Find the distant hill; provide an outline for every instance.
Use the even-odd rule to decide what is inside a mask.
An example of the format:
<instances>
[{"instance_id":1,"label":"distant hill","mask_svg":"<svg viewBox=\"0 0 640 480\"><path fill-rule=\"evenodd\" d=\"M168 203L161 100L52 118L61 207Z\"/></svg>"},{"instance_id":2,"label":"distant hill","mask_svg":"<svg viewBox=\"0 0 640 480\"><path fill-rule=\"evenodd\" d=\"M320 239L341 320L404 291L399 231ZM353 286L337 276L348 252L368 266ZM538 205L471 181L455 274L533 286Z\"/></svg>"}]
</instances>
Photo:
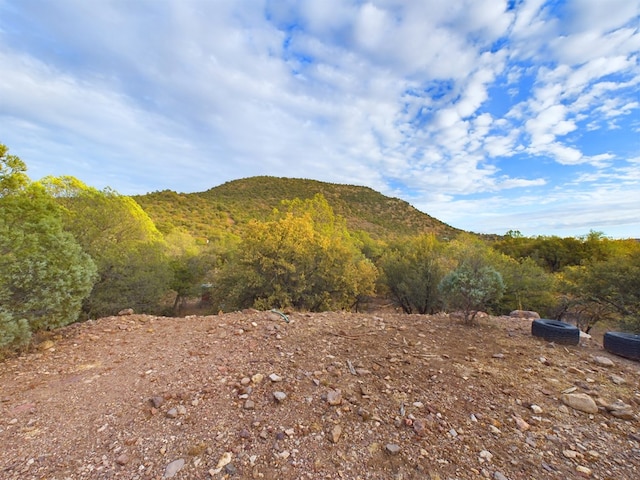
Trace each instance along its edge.
<instances>
[{"instance_id":1,"label":"distant hill","mask_svg":"<svg viewBox=\"0 0 640 480\"><path fill-rule=\"evenodd\" d=\"M349 229L365 231L374 238L388 240L406 235L416 235L422 233L433 233L440 238L451 238L462 232L418 210L405 201L395 198L388 197L367 187L329 183L312 180L263 176L258 176L228 182L204 192L192 193L178 193L166 190L133 197L154 221L161 231L167 232L176 227L184 227L196 237L212 239L219 238L226 233L239 233L247 222L252 219L265 220L274 208L279 208L282 200L311 198L319 192L324 196L337 214L345 218Z\"/></svg>"}]
</instances>

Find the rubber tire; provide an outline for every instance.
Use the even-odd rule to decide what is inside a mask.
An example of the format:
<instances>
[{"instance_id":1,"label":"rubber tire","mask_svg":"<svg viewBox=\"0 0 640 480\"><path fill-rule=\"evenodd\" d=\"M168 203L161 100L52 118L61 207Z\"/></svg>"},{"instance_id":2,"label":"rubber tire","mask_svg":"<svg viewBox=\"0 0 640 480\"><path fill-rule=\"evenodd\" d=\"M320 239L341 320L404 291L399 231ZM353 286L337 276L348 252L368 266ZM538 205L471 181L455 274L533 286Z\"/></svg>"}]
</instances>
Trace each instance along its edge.
<instances>
[{"instance_id":1,"label":"rubber tire","mask_svg":"<svg viewBox=\"0 0 640 480\"><path fill-rule=\"evenodd\" d=\"M533 321L531 327L531 332L533 336L544 338L545 340L559 344L572 345L578 345L580 338L580 330L576 327L565 322L547 319L538 319Z\"/></svg>"},{"instance_id":2,"label":"rubber tire","mask_svg":"<svg viewBox=\"0 0 640 480\"><path fill-rule=\"evenodd\" d=\"M605 332L603 339L603 346L607 351L616 355L636 360L640 360L640 335L636 335L628 333L618 332Z\"/></svg>"}]
</instances>

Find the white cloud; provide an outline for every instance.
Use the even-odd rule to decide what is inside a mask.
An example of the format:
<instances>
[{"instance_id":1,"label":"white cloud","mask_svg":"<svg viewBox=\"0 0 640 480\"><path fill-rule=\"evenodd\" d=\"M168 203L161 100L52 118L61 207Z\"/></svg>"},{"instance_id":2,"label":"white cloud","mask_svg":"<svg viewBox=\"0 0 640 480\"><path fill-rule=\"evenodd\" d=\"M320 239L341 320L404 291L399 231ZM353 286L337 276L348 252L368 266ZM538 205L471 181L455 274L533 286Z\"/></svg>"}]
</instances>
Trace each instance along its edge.
<instances>
[{"instance_id":1,"label":"white cloud","mask_svg":"<svg viewBox=\"0 0 640 480\"><path fill-rule=\"evenodd\" d=\"M540 0L524 0L507 9L508 2L372 0L368 2L338 0L215 2L185 0L138 3L63 1L45 3L21 2L0 20L0 96L4 99L0 117L19 147L33 155L37 166L46 169L47 150L62 157L53 173L75 173L62 169L73 164L96 179L117 179L126 191L163 188L191 191L207 188L234 178L258 174L301 177L367 185L389 194L405 187L435 202L445 215L463 207L479 215L487 209L503 210L490 199L459 201L466 196L518 190L523 202L509 200L509 208L528 208L528 196L557 187L561 180L544 176L544 160L555 159L555 168L597 168L603 179L621 175L621 146L586 147L582 140L588 128L604 136L607 128L629 129L629 119L640 107L636 94L640 78L637 55L640 36L632 21L638 10L621 3L602 21L600 7L583 0L576 11ZM42 137L41 152L27 143ZM441 211L425 210L439 217Z\"/></svg>"}]
</instances>

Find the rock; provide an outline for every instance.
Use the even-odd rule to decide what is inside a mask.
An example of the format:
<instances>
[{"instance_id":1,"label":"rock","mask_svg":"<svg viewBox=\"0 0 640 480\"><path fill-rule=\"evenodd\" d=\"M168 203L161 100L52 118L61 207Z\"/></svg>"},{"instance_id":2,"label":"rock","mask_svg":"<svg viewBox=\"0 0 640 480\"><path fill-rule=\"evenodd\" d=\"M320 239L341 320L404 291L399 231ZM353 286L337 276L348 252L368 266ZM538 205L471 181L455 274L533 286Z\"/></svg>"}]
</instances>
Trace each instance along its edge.
<instances>
[{"instance_id":1,"label":"rock","mask_svg":"<svg viewBox=\"0 0 640 480\"><path fill-rule=\"evenodd\" d=\"M274 373L271 373L268 378L273 382L280 382L284 379L282 377Z\"/></svg>"},{"instance_id":2,"label":"rock","mask_svg":"<svg viewBox=\"0 0 640 480\"><path fill-rule=\"evenodd\" d=\"M509 480L505 475L498 471L496 471L493 476L494 480Z\"/></svg>"},{"instance_id":3,"label":"rock","mask_svg":"<svg viewBox=\"0 0 640 480\"><path fill-rule=\"evenodd\" d=\"M331 432L331 436L330 438L332 443L337 443L339 440L342 434L342 427L339 425L335 425Z\"/></svg>"},{"instance_id":4,"label":"rock","mask_svg":"<svg viewBox=\"0 0 640 480\"><path fill-rule=\"evenodd\" d=\"M505 355L501 353L495 353L497 354L493 354L492 357L493 358L497 359L501 359L505 358Z\"/></svg>"},{"instance_id":5,"label":"rock","mask_svg":"<svg viewBox=\"0 0 640 480\"><path fill-rule=\"evenodd\" d=\"M42 351L48 350L54 347L55 345L53 341L49 340L45 340L38 345L38 349Z\"/></svg>"},{"instance_id":6,"label":"rock","mask_svg":"<svg viewBox=\"0 0 640 480\"><path fill-rule=\"evenodd\" d=\"M225 472L229 475L235 475L237 472L237 468L232 464L230 463L224 467Z\"/></svg>"},{"instance_id":7,"label":"rock","mask_svg":"<svg viewBox=\"0 0 640 480\"><path fill-rule=\"evenodd\" d=\"M279 391L277 391L273 393L273 395L275 399L278 403L282 403L287 397L286 393Z\"/></svg>"},{"instance_id":8,"label":"rock","mask_svg":"<svg viewBox=\"0 0 640 480\"><path fill-rule=\"evenodd\" d=\"M184 467L185 463L185 459L178 459L173 461L166 466L163 478L172 478Z\"/></svg>"},{"instance_id":9,"label":"rock","mask_svg":"<svg viewBox=\"0 0 640 480\"><path fill-rule=\"evenodd\" d=\"M493 458L493 454L487 450L481 450L479 454L479 459L481 463L486 462L491 462L492 458Z\"/></svg>"},{"instance_id":10,"label":"rock","mask_svg":"<svg viewBox=\"0 0 640 480\"><path fill-rule=\"evenodd\" d=\"M602 356L595 356L593 359L594 363L595 363L602 366L610 367L615 365L613 361L610 358Z\"/></svg>"},{"instance_id":11,"label":"rock","mask_svg":"<svg viewBox=\"0 0 640 480\"><path fill-rule=\"evenodd\" d=\"M164 401L164 398L161 396L155 396L149 399L152 406L157 409L158 408L163 405Z\"/></svg>"},{"instance_id":12,"label":"rock","mask_svg":"<svg viewBox=\"0 0 640 480\"><path fill-rule=\"evenodd\" d=\"M576 471L583 475L587 477L591 476L592 471L589 468L579 465L576 467Z\"/></svg>"},{"instance_id":13,"label":"rock","mask_svg":"<svg viewBox=\"0 0 640 480\"><path fill-rule=\"evenodd\" d=\"M561 395L561 401L566 405L576 410L584 412L593 414L598 412L598 408L593 398L586 394L582 393L569 393Z\"/></svg>"},{"instance_id":14,"label":"rock","mask_svg":"<svg viewBox=\"0 0 640 480\"><path fill-rule=\"evenodd\" d=\"M166 416L169 418L173 419L177 418L178 414L178 412L176 408L172 408L166 412Z\"/></svg>"},{"instance_id":15,"label":"rock","mask_svg":"<svg viewBox=\"0 0 640 480\"><path fill-rule=\"evenodd\" d=\"M223 468L224 468L229 464L231 463L232 459L232 453L230 452L225 452L221 457L218 462L216 468L214 469L209 470L209 475L214 476L221 472Z\"/></svg>"},{"instance_id":16,"label":"rock","mask_svg":"<svg viewBox=\"0 0 640 480\"><path fill-rule=\"evenodd\" d=\"M531 319L532 320L536 319L540 319L540 315L537 312L533 311L519 310L515 310L511 312L510 312L509 316L515 318Z\"/></svg>"},{"instance_id":17,"label":"rock","mask_svg":"<svg viewBox=\"0 0 640 480\"><path fill-rule=\"evenodd\" d=\"M517 428L521 431L526 431L530 429L530 425L523 419L521 417L515 416L513 417L516 423Z\"/></svg>"},{"instance_id":18,"label":"rock","mask_svg":"<svg viewBox=\"0 0 640 480\"><path fill-rule=\"evenodd\" d=\"M613 374L609 377L611 381L617 385L621 385L626 383L626 381L623 377Z\"/></svg>"},{"instance_id":19,"label":"rock","mask_svg":"<svg viewBox=\"0 0 640 480\"><path fill-rule=\"evenodd\" d=\"M244 404L243 407L245 410L254 410L255 408L255 403L253 400L247 399Z\"/></svg>"},{"instance_id":20,"label":"rock","mask_svg":"<svg viewBox=\"0 0 640 480\"><path fill-rule=\"evenodd\" d=\"M630 420L634 418L634 414L632 406L625 403L620 400L618 400L613 403L605 407L614 417L624 419Z\"/></svg>"},{"instance_id":21,"label":"rock","mask_svg":"<svg viewBox=\"0 0 640 480\"><path fill-rule=\"evenodd\" d=\"M426 421L422 419L417 419L413 421L413 427L414 431L418 436L422 436L426 433L427 425Z\"/></svg>"},{"instance_id":22,"label":"rock","mask_svg":"<svg viewBox=\"0 0 640 480\"><path fill-rule=\"evenodd\" d=\"M130 459L128 455L125 453L124 453L117 457L115 461L117 464L122 466L127 464L128 463Z\"/></svg>"},{"instance_id":23,"label":"rock","mask_svg":"<svg viewBox=\"0 0 640 480\"><path fill-rule=\"evenodd\" d=\"M530 407L531 409L534 413L539 415L539 414L543 413L543 409L539 406L535 404L532 404Z\"/></svg>"},{"instance_id":24,"label":"rock","mask_svg":"<svg viewBox=\"0 0 640 480\"><path fill-rule=\"evenodd\" d=\"M327 401L329 405L336 406L341 404L342 402L342 393L340 389L336 389L338 390L330 390L327 394Z\"/></svg>"},{"instance_id":25,"label":"rock","mask_svg":"<svg viewBox=\"0 0 640 480\"><path fill-rule=\"evenodd\" d=\"M255 384L258 384L262 382L264 378L264 375L257 373L251 377L251 381Z\"/></svg>"},{"instance_id":26,"label":"rock","mask_svg":"<svg viewBox=\"0 0 640 480\"><path fill-rule=\"evenodd\" d=\"M579 455L579 453L577 451L573 450L565 449L567 450L563 450L563 453L564 457L571 459L574 459L578 457Z\"/></svg>"},{"instance_id":27,"label":"rock","mask_svg":"<svg viewBox=\"0 0 640 480\"><path fill-rule=\"evenodd\" d=\"M399 445L395 444L387 444L385 447L385 451L389 454L394 456L399 454L401 449Z\"/></svg>"},{"instance_id":28,"label":"rock","mask_svg":"<svg viewBox=\"0 0 640 480\"><path fill-rule=\"evenodd\" d=\"M128 308L126 309L120 310L118 313L119 316L125 316L132 315L134 314L134 310L132 308Z\"/></svg>"}]
</instances>

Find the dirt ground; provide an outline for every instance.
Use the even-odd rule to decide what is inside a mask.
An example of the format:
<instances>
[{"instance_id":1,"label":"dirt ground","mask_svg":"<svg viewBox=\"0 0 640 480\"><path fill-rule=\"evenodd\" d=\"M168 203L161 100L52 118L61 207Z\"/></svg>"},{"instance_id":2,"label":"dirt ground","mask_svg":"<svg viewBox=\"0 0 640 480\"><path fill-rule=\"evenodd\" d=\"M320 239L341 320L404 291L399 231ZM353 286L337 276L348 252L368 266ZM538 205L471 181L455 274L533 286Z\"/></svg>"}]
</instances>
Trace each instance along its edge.
<instances>
[{"instance_id":1,"label":"dirt ground","mask_svg":"<svg viewBox=\"0 0 640 480\"><path fill-rule=\"evenodd\" d=\"M488 316L471 328L445 315L429 316L388 313L350 314L337 313L289 314L289 324L279 313L249 311L241 313L175 318L134 315L112 317L76 324L55 332L34 351L0 363L0 479L10 479L290 479L567 479L582 478L628 480L640 478L640 363L611 355L601 348L601 337L583 341L580 346L557 346L530 335L530 320ZM600 406L596 412L586 413L563 404L562 393L587 394Z\"/></svg>"}]
</instances>

